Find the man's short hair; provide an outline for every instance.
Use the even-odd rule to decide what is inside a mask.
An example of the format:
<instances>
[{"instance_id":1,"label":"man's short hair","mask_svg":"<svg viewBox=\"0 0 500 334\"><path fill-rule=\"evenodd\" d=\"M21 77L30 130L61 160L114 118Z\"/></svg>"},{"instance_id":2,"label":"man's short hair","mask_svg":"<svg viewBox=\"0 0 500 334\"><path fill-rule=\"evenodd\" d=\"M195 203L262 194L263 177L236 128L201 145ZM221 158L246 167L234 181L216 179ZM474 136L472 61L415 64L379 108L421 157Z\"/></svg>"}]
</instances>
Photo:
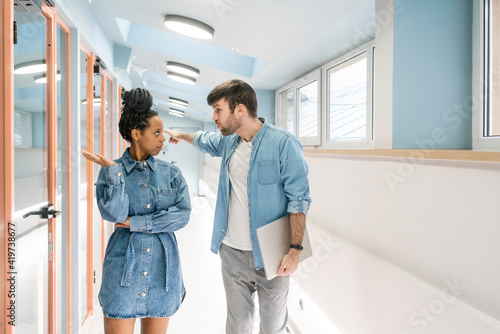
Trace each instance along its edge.
<instances>
[{"instance_id":1,"label":"man's short hair","mask_svg":"<svg viewBox=\"0 0 500 334\"><path fill-rule=\"evenodd\" d=\"M232 113L238 105L242 104L246 107L251 117L256 118L257 116L257 102L256 93L250 85L243 81L234 79L235 80L230 80L218 85L211 91L207 97L207 103L211 106L218 101L223 98L227 101Z\"/></svg>"}]
</instances>

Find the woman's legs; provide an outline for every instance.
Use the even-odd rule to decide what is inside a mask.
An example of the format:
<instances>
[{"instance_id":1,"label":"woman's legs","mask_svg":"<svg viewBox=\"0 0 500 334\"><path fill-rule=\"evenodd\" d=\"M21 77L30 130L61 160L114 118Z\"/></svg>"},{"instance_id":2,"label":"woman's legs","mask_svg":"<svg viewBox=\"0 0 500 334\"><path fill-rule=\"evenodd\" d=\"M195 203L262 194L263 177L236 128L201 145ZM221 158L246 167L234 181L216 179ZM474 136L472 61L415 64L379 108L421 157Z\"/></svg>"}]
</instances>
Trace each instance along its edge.
<instances>
[{"instance_id":1,"label":"woman's legs","mask_svg":"<svg viewBox=\"0 0 500 334\"><path fill-rule=\"evenodd\" d=\"M104 317L104 328L105 334L133 334L134 330L135 318L131 319L115 319Z\"/></svg>"},{"instance_id":2,"label":"woman's legs","mask_svg":"<svg viewBox=\"0 0 500 334\"><path fill-rule=\"evenodd\" d=\"M137 319L113 319L104 317L104 326L105 334L133 334L134 330L135 320ZM141 318L141 334L166 334L169 321L169 317L165 318Z\"/></svg>"},{"instance_id":3,"label":"woman's legs","mask_svg":"<svg viewBox=\"0 0 500 334\"><path fill-rule=\"evenodd\" d=\"M141 334L164 334L167 332L167 328L169 323L169 317L165 317L167 318L145 318L141 319Z\"/></svg>"}]
</instances>

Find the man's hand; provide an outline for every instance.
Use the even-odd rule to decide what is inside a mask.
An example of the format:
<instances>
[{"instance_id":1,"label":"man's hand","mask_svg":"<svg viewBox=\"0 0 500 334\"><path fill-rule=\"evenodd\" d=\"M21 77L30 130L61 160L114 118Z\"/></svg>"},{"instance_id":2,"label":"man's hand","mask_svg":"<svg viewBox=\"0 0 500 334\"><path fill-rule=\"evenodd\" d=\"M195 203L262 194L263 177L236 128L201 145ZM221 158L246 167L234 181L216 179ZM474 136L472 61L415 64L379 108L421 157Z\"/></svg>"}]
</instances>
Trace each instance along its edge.
<instances>
[{"instance_id":1,"label":"man's hand","mask_svg":"<svg viewBox=\"0 0 500 334\"><path fill-rule=\"evenodd\" d=\"M166 129L162 130L170 136L169 141L169 143L177 144L181 141L185 141L191 144L193 144L193 142L195 134L193 133L182 133L174 130L168 129Z\"/></svg>"},{"instance_id":2,"label":"man's hand","mask_svg":"<svg viewBox=\"0 0 500 334\"><path fill-rule=\"evenodd\" d=\"M81 151L82 155L88 160L98 164L103 167L111 166L112 165L116 164L114 161L107 158L99 154L92 154L88 152L84 151Z\"/></svg>"},{"instance_id":3,"label":"man's hand","mask_svg":"<svg viewBox=\"0 0 500 334\"><path fill-rule=\"evenodd\" d=\"M126 221L125 221L121 223L118 223L114 226L118 227L121 227L130 229L130 217L127 217Z\"/></svg>"},{"instance_id":4,"label":"man's hand","mask_svg":"<svg viewBox=\"0 0 500 334\"><path fill-rule=\"evenodd\" d=\"M168 129L166 129L162 130L170 136L169 141L169 143L178 144L181 140L181 133L177 131Z\"/></svg>"},{"instance_id":5,"label":"man's hand","mask_svg":"<svg viewBox=\"0 0 500 334\"><path fill-rule=\"evenodd\" d=\"M280 276L290 275L292 274L298 269L298 265L299 261L300 251L294 248L290 249L289 253L285 255L277 272L277 275Z\"/></svg>"}]
</instances>

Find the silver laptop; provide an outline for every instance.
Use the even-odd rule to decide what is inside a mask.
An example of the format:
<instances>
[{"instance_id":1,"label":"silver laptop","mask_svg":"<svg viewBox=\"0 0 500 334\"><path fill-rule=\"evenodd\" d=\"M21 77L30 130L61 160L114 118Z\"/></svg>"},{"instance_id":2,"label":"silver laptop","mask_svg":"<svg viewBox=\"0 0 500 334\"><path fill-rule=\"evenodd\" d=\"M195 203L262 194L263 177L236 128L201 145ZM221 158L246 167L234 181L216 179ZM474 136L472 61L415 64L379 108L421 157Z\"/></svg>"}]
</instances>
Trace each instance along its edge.
<instances>
[{"instance_id":1,"label":"silver laptop","mask_svg":"<svg viewBox=\"0 0 500 334\"><path fill-rule=\"evenodd\" d=\"M261 254L264 266L266 277L269 280L277 276L277 272L283 258L290 251L291 237L291 230L289 218L289 215L286 216L257 229L256 231ZM304 233L302 245L304 249L302 250L299 259L299 263L313 255L308 234L306 228Z\"/></svg>"}]
</instances>

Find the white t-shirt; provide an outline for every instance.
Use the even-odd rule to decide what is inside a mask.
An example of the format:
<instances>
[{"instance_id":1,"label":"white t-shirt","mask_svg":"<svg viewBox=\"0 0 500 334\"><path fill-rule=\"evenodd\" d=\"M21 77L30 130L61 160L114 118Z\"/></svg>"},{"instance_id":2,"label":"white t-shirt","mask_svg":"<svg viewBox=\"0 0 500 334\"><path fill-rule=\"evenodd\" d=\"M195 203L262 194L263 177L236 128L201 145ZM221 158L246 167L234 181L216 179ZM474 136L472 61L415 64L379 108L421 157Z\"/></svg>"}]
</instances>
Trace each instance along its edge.
<instances>
[{"instance_id":1,"label":"white t-shirt","mask_svg":"<svg viewBox=\"0 0 500 334\"><path fill-rule=\"evenodd\" d=\"M252 246L250 234L248 198L248 191L247 186L249 169L252 147L252 142L247 142L241 138L235 151L232 155L229 162L229 177L231 185L230 190L228 217L228 228L223 243L233 248L250 251L252 250Z\"/></svg>"}]
</instances>

